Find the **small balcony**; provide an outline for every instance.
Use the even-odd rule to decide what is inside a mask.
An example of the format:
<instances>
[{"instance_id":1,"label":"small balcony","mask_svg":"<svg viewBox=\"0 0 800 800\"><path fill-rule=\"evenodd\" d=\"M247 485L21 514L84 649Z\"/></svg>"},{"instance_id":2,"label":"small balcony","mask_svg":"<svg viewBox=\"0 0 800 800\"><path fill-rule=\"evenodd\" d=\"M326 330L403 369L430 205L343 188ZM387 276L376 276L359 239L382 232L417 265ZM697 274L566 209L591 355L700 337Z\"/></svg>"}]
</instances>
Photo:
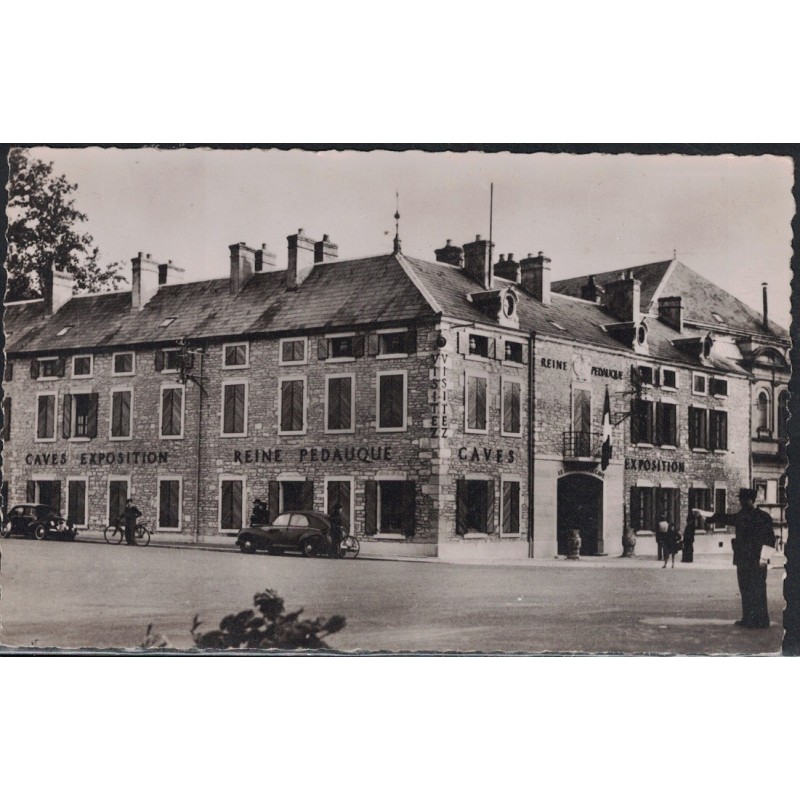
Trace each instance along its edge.
<instances>
[{"instance_id":1,"label":"small balcony","mask_svg":"<svg viewBox=\"0 0 800 800\"><path fill-rule=\"evenodd\" d=\"M583 431L575 432L569 431L562 433L563 456L565 461L592 462L600 461L602 450L602 434Z\"/></svg>"},{"instance_id":2,"label":"small balcony","mask_svg":"<svg viewBox=\"0 0 800 800\"><path fill-rule=\"evenodd\" d=\"M770 438L760 436L751 440L751 449L754 463L779 463L785 461L787 456L787 444L786 439Z\"/></svg>"}]
</instances>

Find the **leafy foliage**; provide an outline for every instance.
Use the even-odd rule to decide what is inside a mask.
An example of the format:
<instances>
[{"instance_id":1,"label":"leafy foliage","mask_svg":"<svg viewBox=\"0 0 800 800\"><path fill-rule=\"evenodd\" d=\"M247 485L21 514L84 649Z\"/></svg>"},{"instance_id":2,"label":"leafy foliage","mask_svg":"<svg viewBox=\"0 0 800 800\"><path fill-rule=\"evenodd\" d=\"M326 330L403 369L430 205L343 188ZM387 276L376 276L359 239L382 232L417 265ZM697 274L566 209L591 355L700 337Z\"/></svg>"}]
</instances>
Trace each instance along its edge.
<instances>
[{"instance_id":1,"label":"leafy foliage","mask_svg":"<svg viewBox=\"0 0 800 800\"><path fill-rule=\"evenodd\" d=\"M89 218L75 207L72 195L78 185L70 183L64 175L53 176L53 164L30 158L23 149L12 149L9 156L8 247L6 266L8 273L8 300L32 299L44 295L44 279L50 269L54 268L75 275L77 292L92 292L115 289L123 279L118 273L119 262L103 265L99 262L99 250L90 234L80 229Z\"/></svg>"},{"instance_id":2,"label":"leafy foliage","mask_svg":"<svg viewBox=\"0 0 800 800\"><path fill-rule=\"evenodd\" d=\"M274 590L267 589L254 595L253 608L225 616L220 623L219 628L205 632L198 631L201 623L196 615L191 631L196 645L204 649L257 649L276 648L285 650L304 649L329 649L324 637L342 630L346 623L345 618L339 614L328 618L300 619L303 609L286 614L284 601Z\"/></svg>"}]
</instances>

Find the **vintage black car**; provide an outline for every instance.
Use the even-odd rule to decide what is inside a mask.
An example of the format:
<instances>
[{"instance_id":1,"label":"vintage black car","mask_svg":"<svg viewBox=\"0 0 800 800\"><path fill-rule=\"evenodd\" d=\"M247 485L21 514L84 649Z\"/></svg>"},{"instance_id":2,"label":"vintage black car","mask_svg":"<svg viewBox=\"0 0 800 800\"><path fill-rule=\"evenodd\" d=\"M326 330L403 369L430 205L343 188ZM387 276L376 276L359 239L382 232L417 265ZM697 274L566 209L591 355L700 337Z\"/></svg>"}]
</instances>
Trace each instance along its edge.
<instances>
[{"instance_id":1,"label":"vintage black car","mask_svg":"<svg viewBox=\"0 0 800 800\"><path fill-rule=\"evenodd\" d=\"M257 553L260 549L272 554L290 550L298 550L308 557L320 556L328 552L330 544L329 534L330 528L330 520L325 514L312 511L291 511L279 515L271 524L262 526L252 526L242 529L238 534L237 543L242 553Z\"/></svg>"},{"instance_id":2,"label":"vintage black car","mask_svg":"<svg viewBox=\"0 0 800 800\"><path fill-rule=\"evenodd\" d=\"M2 527L2 537L8 537L14 534L38 539L55 538L74 540L77 534L73 526L46 505L30 503L13 506L10 510Z\"/></svg>"}]
</instances>

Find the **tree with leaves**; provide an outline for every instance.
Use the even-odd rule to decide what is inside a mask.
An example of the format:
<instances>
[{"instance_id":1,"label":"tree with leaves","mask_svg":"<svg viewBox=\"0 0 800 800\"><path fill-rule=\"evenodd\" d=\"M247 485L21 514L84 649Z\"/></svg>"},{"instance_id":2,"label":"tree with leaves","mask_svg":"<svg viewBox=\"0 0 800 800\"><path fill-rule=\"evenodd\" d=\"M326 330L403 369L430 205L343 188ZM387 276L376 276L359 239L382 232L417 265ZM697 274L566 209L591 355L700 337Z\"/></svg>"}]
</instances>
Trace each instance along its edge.
<instances>
[{"instance_id":1,"label":"tree with leaves","mask_svg":"<svg viewBox=\"0 0 800 800\"><path fill-rule=\"evenodd\" d=\"M78 185L70 183L64 175L53 175L53 164L30 158L23 149L12 149L9 156L8 245L6 265L8 280L8 300L31 299L44 296L47 273L53 268L73 274L77 292L81 293L115 289L124 280L119 273L119 262L102 265L99 260L99 250L90 234L81 228L87 221L87 216L76 208L73 195Z\"/></svg>"}]
</instances>

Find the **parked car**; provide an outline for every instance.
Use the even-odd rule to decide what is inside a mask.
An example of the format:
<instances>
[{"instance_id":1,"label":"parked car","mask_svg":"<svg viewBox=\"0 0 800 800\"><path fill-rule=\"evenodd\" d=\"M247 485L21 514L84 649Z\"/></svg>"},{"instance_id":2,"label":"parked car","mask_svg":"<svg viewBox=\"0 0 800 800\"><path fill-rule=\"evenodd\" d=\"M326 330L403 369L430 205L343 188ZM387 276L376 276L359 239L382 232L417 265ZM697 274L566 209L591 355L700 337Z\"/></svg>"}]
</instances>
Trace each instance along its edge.
<instances>
[{"instance_id":1,"label":"parked car","mask_svg":"<svg viewBox=\"0 0 800 800\"><path fill-rule=\"evenodd\" d=\"M298 550L308 557L314 557L327 553L329 548L330 521L328 516L314 511L291 511L279 515L271 524L262 526L252 526L242 529L238 534L237 543L242 553L257 553L260 549L272 554L289 550Z\"/></svg>"},{"instance_id":2,"label":"parked car","mask_svg":"<svg viewBox=\"0 0 800 800\"><path fill-rule=\"evenodd\" d=\"M73 526L64 518L55 513L49 506L40 504L20 504L11 508L2 529L2 536L20 535L37 539L58 538L73 541L77 534Z\"/></svg>"}]
</instances>

